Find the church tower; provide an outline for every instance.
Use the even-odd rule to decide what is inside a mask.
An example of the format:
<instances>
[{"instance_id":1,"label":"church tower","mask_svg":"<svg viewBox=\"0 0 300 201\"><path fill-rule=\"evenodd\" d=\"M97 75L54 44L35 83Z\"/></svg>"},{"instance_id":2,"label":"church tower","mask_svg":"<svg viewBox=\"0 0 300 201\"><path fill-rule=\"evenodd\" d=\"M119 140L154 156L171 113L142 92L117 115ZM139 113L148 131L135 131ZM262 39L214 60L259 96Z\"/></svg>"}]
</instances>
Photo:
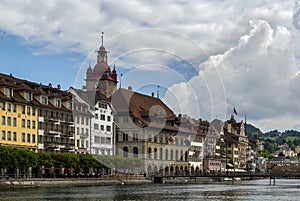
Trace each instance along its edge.
<instances>
[{"instance_id":1,"label":"church tower","mask_svg":"<svg viewBox=\"0 0 300 201\"><path fill-rule=\"evenodd\" d=\"M97 62L93 69L92 69L90 65L89 66L86 73L86 89L89 91L93 91L97 90L109 98L115 92L117 85L117 73L115 69L115 65L113 70L112 72L107 62L108 62L108 53L103 45L103 33L102 31L101 40L101 45L98 51L96 51L97 53Z\"/></svg>"}]
</instances>

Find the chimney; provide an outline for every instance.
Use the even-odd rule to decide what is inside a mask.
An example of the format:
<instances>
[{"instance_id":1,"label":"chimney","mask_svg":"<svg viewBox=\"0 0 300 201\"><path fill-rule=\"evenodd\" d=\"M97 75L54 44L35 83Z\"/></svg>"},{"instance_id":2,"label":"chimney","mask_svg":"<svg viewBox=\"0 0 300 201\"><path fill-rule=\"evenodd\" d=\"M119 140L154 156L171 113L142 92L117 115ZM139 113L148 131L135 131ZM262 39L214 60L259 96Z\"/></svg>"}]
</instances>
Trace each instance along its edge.
<instances>
[{"instance_id":1,"label":"chimney","mask_svg":"<svg viewBox=\"0 0 300 201\"><path fill-rule=\"evenodd\" d=\"M50 83L47 85L52 88L52 84Z\"/></svg>"},{"instance_id":2,"label":"chimney","mask_svg":"<svg viewBox=\"0 0 300 201\"><path fill-rule=\"evenodd\" d=\"M58 83L57 87L60 91L61 88L61 85L59 84Z\"/></svg>"},{"instance_id":3,"label":"chimney","mask_svg":"<svg viewBox=\"0 0 300 201\"><path fill-rule=\"evenodd\" d=\"M154 92L153 93L152 91L151 96L154 97Z\"/></svg>"},{"instance_id":4,"label":"chimney","mask_svg":"<svg viewBox=\"0 0 300 201\"><path fill-rule=\"evenodd\" d=\"M128 86L128 90L131 91L132 91L132 87L130 86Z\"/></svg>"}]
</instances>

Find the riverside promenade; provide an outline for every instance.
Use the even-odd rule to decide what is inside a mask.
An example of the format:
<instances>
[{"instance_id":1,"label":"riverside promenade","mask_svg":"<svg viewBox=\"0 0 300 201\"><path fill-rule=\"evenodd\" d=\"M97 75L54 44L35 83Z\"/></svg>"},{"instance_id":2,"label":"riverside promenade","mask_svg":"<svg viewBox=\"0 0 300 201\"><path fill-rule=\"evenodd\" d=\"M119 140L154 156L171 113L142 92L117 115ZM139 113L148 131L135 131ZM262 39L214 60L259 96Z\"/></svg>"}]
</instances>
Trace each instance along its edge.
<instances>
[{"instance_id":1,"label":"riverside promenade","mask_svg":"<svg viewBox=\"0 0 300 201\"><path fill-rule=\"evenodd\" d=\"M150 184L154 182L140 175L107 175L102 177L96 178L81 177L77 178L33 178L17 179L11 178L7 179L3 178L0 181L0 188L8 188L29 187L52 187L75 186L86 186L109 185L124 185L129 184L133 185L138 184Z\"/></svg>"}]
</instances>

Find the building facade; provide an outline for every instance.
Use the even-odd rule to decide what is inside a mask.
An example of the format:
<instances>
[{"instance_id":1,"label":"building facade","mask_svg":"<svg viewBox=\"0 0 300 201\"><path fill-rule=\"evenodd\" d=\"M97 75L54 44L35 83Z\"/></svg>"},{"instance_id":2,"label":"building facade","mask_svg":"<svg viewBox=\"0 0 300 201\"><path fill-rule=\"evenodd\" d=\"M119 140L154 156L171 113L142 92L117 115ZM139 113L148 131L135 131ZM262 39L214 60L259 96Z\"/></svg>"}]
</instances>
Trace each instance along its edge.
<instances>
[{"instance_id":1,"label":"building facade","mask_svg":"<svg viewBox=\"0 0 300 201\"><path fill-rule=\"evenodd\" d=\"M158 98L134 92L129 88L128 90L124 89L120 89L113 95L112 100L113 107L116 109L116 122L117 126L116 139L116 154L125 157L137 157L142 159L143 163L139 169L134 171L137 173L144 173L150 175L154 173L171 174L181 174L184 172L189 170L189 143L186 141L195 138L196 133L187 127L180 127L180 122L178 117Z\"/></svg>"},{"instance_id":2,"label":"building facade","mask_svg":"<svg viewBox=\"0 0 300 201\"><path fill-rule=\"evenodd\" d=\"M72 104L73 108L72 108L74 120L75 128L75 152L78 153L91 153L91 120L93 116L90 110L90 106L89 105L86 101L81 98L77 92L77 90L71 87L68 91L72 94Z\"/></svg>"},{"instance_id":3,"label":"building facade","mask_svg":"<svg viewBox=\"0 0 300 201\"><path fill-rule=\"evenodd\" d=\"M0 102L1 130L0 146L12 146L28 148L37 151L38 139L38 108L35 103L33 99L33 90L23 85L22 81L16 78L11 75L0 74Z\"/></svg>"}]
</instances>

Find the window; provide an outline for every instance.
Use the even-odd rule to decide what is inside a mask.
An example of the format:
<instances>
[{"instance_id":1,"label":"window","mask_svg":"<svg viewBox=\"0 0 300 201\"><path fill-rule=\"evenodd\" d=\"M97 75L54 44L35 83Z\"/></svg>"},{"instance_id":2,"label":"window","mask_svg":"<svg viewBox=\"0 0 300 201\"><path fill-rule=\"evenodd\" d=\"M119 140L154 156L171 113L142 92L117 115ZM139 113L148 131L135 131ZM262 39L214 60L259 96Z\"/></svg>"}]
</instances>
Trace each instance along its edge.
<instances>
[{"instance_id":1,"label":"window","mask_svg":"<svg viewBox=\"0 0 300 201\"><path fill-rule=\"evenodd\" d=\"M33 119L32 124L32 129L35 129L36 125L36 123Z\"/></svg>"},{"instance_id":2,"label":"window","mask_svg":"<svg viewBox=\"0 0 300 201\"><path fill-rule=\"evenodd\" d=\"M105 144L106 142L106 138L105 137L101 137L101 144Z\"/></svg>"},{"instance_id":3,"label":"window","mask_svg":"<svg viewBox=\"0 0 300 201\"><path fill-rule=\"evenodd\" d=\"M107 124L106 129L108 132L111 132L111 126L108 126Z\"/></svg>"},{"instance_id":4,"label":"window","mask_svg":"<svg viewBox=\"0 0 300 201\"><path fill-rule=\"evenodd\" d=\"M11 117L7 117L7 125L10 126L11 126Z\"/></svg>"},{"instance_id":5,"label":"window","mask_svg":"<svg viewBox=\"0 0 300 201\"><path fill-rule=\"evenodd\" d=\"M31 101L31 93L30 92L26 92L26 101L29 101L27 102Z\"/></svg>"},{"instance_id":6,"label":"window","mask_svg":"<svg viewBox=\"0 0 300 201\"><path fill-rule=\"evenodd\" d=\"M8 131L7 134L7 140L11 141L11 131Z\"/></svg>"},{"instance_id":7,"label":"window","mask_svg":"<svg viewBox=\"0 0 300 201\"><path fill-rule=\"evenodd\" d=\"M25 105L22 105L22 114L25 114Z\"/></svg>"},{"instance_id":8,"label":"window","mask_svg":"<svg viewBox=\"0 0 300 201\"><path fill-rule=\"evenodd\" d=\"M17 112L17 108L16 104L13 104L13 112Z\"/></svg>"},{"instance_id":9,"label":"window","mask_svg":"<svg viewBox=\"0 0 300 201\"><path fill-rule=\"evenodd\" d=\"M95 136L95 143L99 144L100 142L100 137L99 136Z\"/></svg>"},{"instance_id":10,"label":"window","mask_svg":"<svg viewBox=\"0 0 300 201\"><path fill-rule=\"evenodd\" d=\"M27 134L27 142L30 143L31 139L31 135L29 134Z\"/></svg>"},{"instance_id":11,"label":"window","mask_svg":"<svg viewBox=\"0 0 300 201\"><path fill-rule=\"evenodd\" d=\"M85 120L86 125L89 125L89 120L86 116L86 122Z\"/></svg>"},{"instance_id":12,"label":"window","mask_svg":"<svg viewBox=\"0 0 300 201\"><path fill-rule=\"evenodd\" d=\"M79 141L80 142L79 140L75 141L77 142L77 147L80 147Z\"/></svg>"},{"instance_id":13,"label":"window","mask_svg":"<svg viewBox=\"0 0 300 201\"><path fill-rule=\"evenodd\" d=\"M48 98L46 96L42 96L41 101L42 104L47 105L48 103Z\"/></svg>"},{"instance_id":14,"label":"window","mask_svg":"<svg viewBox=\"0 0 300 201\"><path fill-rule=\"evenodd\" d=\"M101 131L104 131L104 125L101 125Z\"/></svg>"},{"instance_id":15,"label":"window","mask_svg":"<svg viewBox=\"0 0 300 201\"><path fill-rule=\"evenodd\" d=\"M10 113L11 109L11 104L9 102L7 105L7 109Z\"/></svg>"},{"instance_id":16,"label":"window","mask_svg":"<svg viewBox=\"0 0 300 201\"><path fill-rule=\"evenodd\" d=\"M102 115L101 113L100 118L101 120L105 121L105 115Z\"/></svg>"},{"instance_id":17,"label":"window","mask_svg":"<svg viewBox=\"0 0 300 201\"><path fill-rule=\"evenodd\" d=\"M13 132L13 141L15 141L16 143L17 139L17 133L15 132Z\"/></svg>"},{"instance_id":18,"label":"window","mask_svg":"<svg viewBox=\"0 0 300 201\"><path fill-rule=\"evenodd\" d=\"M13 118L13 126L16 127L17 125L17 119L15 118Z\"/></svg>"},{"instance_id":19,"label":"window","mask_svg":"<svg viewBox=\"0 0 300 201\"><path fill-rule=\"evenodd\" d=\"M27 107L27 115L30 115L31 113L31 108L29 107Z\"/></svg>"},{"instance_id":20,"label":"window","mask_svg":"<svg viewBox=\"0 0 300 201\"><path fill-rule=\"evenodd\" d=\"M25 128L25 119L22 119L22 128Z\"/></svg>"},{"instance_id":21,"label":"window","mask_svg":"<svg viewBox=\"0 0 300 201\"><path fill-rule=\"evenodd\" d=\"M12 89L10 88L6 88L6 96L10 98L12 95Z\"/></svg>"},{"instance_id":22,"label":"window","mask_svg":"<svg viewBox=\"0 0 300 201\"><path fill-rule=\"evenodd\" d=\"M32 134L32 143L36 143L36 135L34 134Z\"/></svg>"},{"instance_id":23,"label":"window","mask_svg":"<svg viewBox=\"0 0 300 201\"><path fill-rule=\"evenodd\" d=\"M109 144L110 146L111 142L111 138L106 138L106 144Z\"/></svg>"},{"instance_id":24,"label":"window","mask_svg":"<svg viewBox=\"0 0 300 201\"><path fill-rule=\"evenodd\" d=\"M1 105L2 109L3 110L7 109L5 107L6 105L4 101L2 101L2 107Z\"/></svg>"},{"instance_id":25,"label":"window","mask_svg":"<svg viewBox=\"0 0 300 201\"><path fill-rule=\"evenodd\" d=\"M138 133L133 133L133 141L138 141Z\"/></svg>"},{"instance_id":26,"label":"window","mask_svg":"<svg viewBox=\"0 0 300 201\"><path fill-rule=\"evenodd\" d=\"M32 115L35 116L36 114L36 109L34 108L32 108Z\"/></svg>"},{"instance_id":27,"label":"window","mask_svg":"<svg viewBox=\"0 0 300 201\"><path fill-rule=\"evenodd\" d=\"M83 136L84 132L84 128L81 128L81 133Z\"/></svg>"},{"instance_id":28,"label":"window","mask_svg":"<svg viewBox=\"0 0 300 201\"><path fill-rule=\"evenodd\" d=\"M98 104L99 108L107 109L107 104L103 103L100 103Z\"/></svg>"},{"instance_id":29,"label":"window","mask_svg":"<svg viewBox=\"0 0 300 201\"><path fill-rule=\"evenodd\" d=\"M123 141L128 141L128 135L125 133L123 133Z\"/></svg>"},{"instance_id":30,"label":"window","mask_svg":"<svg viewBox=\"0 0 300 201\"><path fill-rule=\"evenodd\" d=\"M2 140L6 140L6 133L3 129L2 132Z\"/></svg>"},{"instance_id":31,"label":"window","mask_svg":"<svg viewBox=\"0 0 300 201\"><path fill-rule=\"evenodd\" d=\"M86 148L89 148L89 144L87 140L86 143Z\"/></svg>"},{"instance_id":32,"label":"window","mask_svg":"<svg viewBox=\"0 0 300 201\"><path fill-rule=\"evenodd\" d=\"M77 120L77 124L79 124L79 121L80 117L78 115L76 118Z\"/></svg>"},{"instance_id":33,"label":"window","mask_svg":"<svg viewBox=\"0 0 300 201\"><path fill-rule=\"evenodd\" d=\"M56 105L57 107L61 107L61 100L60 99L56 99Z\"/></svg>"},{"instance_id":34,"label":"window","mask_svg":"<svg viewBox=\"0 0 300 201\"><path fill-rule=\"evenodd\" d=\"M94 128L95 130L99 130L99 125L95 123L94 124Z\"/></svg>"},{"instance_id":35,"label":"window","mask_svg":"<svg viewBox=\"0 0 300 201\"><path fill-rule=\"evenodd\" d=\"M98 114L95 114L95 119L98 119Z\"/></svg>"},{"instance_id":36,"label":"window","mask_svg":"<svg viewBox=\"0 0 300 201\"><path fill-rule=\"evenodd\" d=\"M2 125L6 125L6 117L4 116L2 116Z\"/></svg>"},{"instance_id":37,"label":"window","mask_svg":"<svg viewBox=\"0 0 300 201\"><path fill-rule=\"evenodd\" d=\"M77 126L77 135L81 134L79 132L79 128Z\"/></svg>"},{"instance_id":38,"label":"window","mask_svg":"<svg viewBox=\"0 0 300 201\"><path fill-rule=\"evenodd\" d=\"M107 121L110 122L111 120L111 116L107 116Z\"/></svg>"},{"instance_id":39,"label":"window","mask_svg":"<svg viewBox=\"0 0 300 201\"><path fill-rule=\"evenodd\" d=\"M84 117L81 117L81 124L84 125Z\"/></svg>"},{"instance_id":40,"label":"window","mask_svg":"<svg viewBox=\"0 0 300 201\"><path fill-rule=\"evenodd\" d=\"M81 140L81 147L85 148L84 147L84 140Z\"/></svg>"},{"instance_id":41,"label":"window","mask_svg":"<svg viewBox=\"0 0 300 201\"><path fill-rule=\"evenodd\" d=\"M89 132L87 128L86 129L86 133L84 134L89 135Z\"/></svg>"},{"instance_id":42,"label":"window","mask_svg":"<svg viewBox=\"0 0 300 201\"><path fill-rule=\"evenodd\" d=\"M30 124L31 124L29 119L28 121L27 119L27 128L30 128Z\"/></svg>"},{"instance_id":43,"label":"window","mask_svg":"<svg viewBox=\"0 0 300 201\"><path fill-rule=\"evenodd\" d=\"M72 104L72 102L67 102L67 108L71 110L73 109Z\"/></svg>"}]
</instances>

